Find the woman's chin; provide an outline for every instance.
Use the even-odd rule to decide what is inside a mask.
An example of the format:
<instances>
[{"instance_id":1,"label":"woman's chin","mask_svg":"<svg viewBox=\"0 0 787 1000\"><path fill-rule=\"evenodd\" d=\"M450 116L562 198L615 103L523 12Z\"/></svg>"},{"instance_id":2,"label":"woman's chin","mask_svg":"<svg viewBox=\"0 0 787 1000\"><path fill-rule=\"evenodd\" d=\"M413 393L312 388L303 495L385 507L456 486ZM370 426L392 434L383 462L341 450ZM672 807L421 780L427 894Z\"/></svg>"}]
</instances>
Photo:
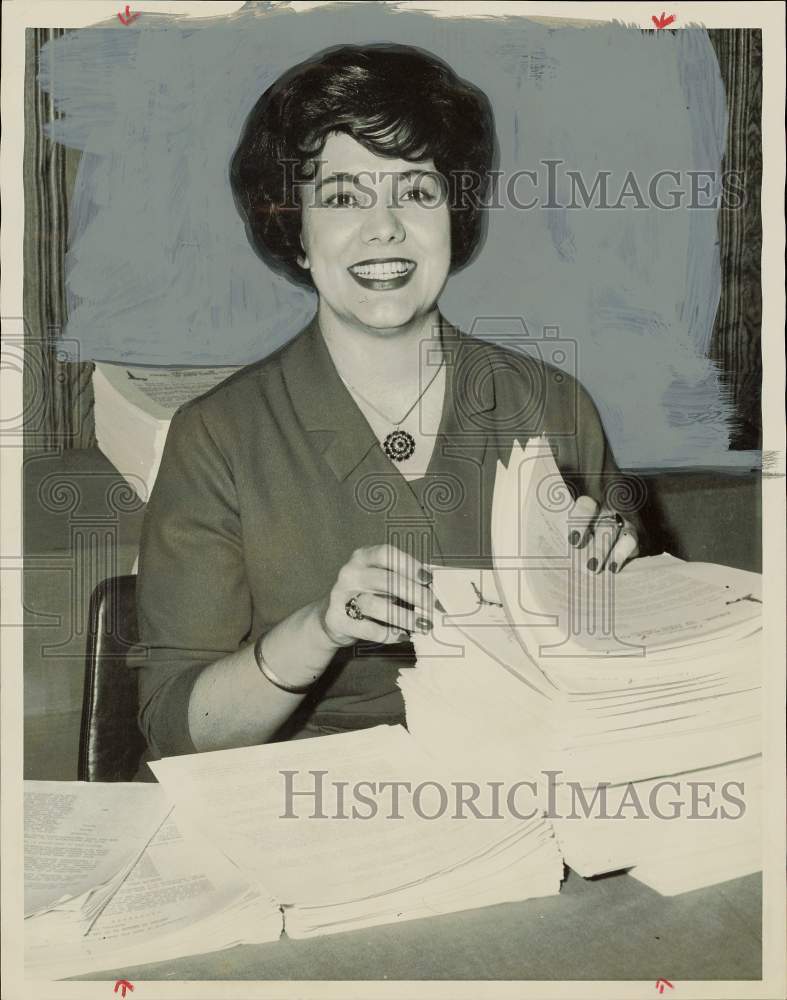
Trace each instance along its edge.
<instances>
[{"instance_id":1,"label":"woman's chin","mask_svg":"<svg viewBox=\"0 0 787 1000\"><path fill-rule=\"evenodd\" d=\"M435 304L426 310L416 308L402 304L380 302L380 303L357 309L353 317L355 324L365 328L382 332L389 331L394 331L410 327L414 323L422 321L424 317L433 311Z\"/></svg>"}]
</instances>

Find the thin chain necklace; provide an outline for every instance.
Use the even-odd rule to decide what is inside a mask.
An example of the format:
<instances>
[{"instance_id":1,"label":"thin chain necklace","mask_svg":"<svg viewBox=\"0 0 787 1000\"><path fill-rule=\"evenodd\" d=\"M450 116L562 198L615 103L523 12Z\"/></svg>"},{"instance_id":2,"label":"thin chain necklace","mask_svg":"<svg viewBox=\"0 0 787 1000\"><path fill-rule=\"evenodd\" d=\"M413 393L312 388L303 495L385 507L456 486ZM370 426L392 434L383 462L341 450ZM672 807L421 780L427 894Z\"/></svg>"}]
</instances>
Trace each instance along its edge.
<instances>
[{"instance_id":1,"label":"thin chain necklace","mask_svg":"<svg viewBox=\"0 0 787 1000\"><path fill-rule=\"evenodd\" d=\"M411 458L415 451L416 442L413 436L408 432L401 429L401 425L406 420L434 383L443 368L444 359L441 360L436 372L400 420L393 421L359 390L340 375L340 377L349 390L365 403L388 423L393 425L395 430L388 434L381 443L384 452L392 461L401 462Z\"/></svg>"}]
</instances>

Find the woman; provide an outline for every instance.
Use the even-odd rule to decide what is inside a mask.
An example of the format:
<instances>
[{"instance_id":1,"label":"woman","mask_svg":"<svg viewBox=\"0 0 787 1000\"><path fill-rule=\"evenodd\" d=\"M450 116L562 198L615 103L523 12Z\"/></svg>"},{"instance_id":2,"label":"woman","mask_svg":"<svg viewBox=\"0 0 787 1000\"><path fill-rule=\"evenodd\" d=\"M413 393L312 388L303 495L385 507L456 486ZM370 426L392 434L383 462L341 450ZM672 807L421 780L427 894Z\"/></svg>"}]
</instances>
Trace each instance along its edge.
<instances>
[{"instance_id":1,"label":"woman","mask_svg":"<svg viewBox=\"0 0 787 1000\"><path fill-rule=\"evenodd\" d=\"M558 465L580 494L576 510L587 514L587 531L574 533L570 543L585 546L597 523L611 524L603 502L607 478L617 472L593 404L575 380L522 356L460 334L441 317L436 303L449 275L469 261L479 245L483 219L481 205L494 155L494 127L488 99L431 55L407 47L374 46L333 50L283 76L262 96L248 118L231 166L231 182L253 246L268 263L318 292L318 308L311 325L273 355L244 369L175 415L145 519L139 564L138 605L141 639L150 653L140 673L141 725L154 757L312 735L405 719L396 674L413 661L412 632L430 630L436 612L427 563L486 566L491 564L489 515L496 462L508 460L512 439L546 431L556 445ZM639 550L634 520L616 527L592 569L618 569Z\"/></svg>"}]
</instances>

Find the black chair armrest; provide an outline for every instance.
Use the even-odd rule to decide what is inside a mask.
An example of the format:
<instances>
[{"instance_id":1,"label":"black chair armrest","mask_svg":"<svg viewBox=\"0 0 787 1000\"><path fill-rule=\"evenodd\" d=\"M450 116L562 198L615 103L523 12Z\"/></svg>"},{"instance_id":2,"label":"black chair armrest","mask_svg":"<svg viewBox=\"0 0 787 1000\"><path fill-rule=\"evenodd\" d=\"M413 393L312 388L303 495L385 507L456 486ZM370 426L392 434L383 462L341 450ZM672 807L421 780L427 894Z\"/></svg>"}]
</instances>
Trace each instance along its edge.
<instances>
[{"instance_id":1,"label":"black chair armrest","mask_svg":"<svg viewBox=\"0 0 787 1000\"><path fill-rule=\"evenodd\" d=\"M107 578L97 586L92 594L89 608L83 703L78 766L78 779L84 781L129 781L133 779L146 746L144 738L137 725L138 693L136 671L128 665L128 658L138 641L135 593L136 575Z\"/></svg>"}]
</instances>

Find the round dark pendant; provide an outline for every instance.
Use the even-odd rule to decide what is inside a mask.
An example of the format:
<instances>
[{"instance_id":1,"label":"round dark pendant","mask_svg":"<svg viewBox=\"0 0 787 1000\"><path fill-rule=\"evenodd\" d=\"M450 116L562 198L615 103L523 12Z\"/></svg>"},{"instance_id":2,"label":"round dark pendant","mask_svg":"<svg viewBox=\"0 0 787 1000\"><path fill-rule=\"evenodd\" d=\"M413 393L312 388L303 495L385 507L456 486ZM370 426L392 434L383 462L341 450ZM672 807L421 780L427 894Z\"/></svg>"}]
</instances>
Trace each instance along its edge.
<instances>
[{"instance_id":1,"label":"round dark pendant","mask_svg":"<svg viewBox=\"0 0 787 1000\"><path fill-rule=\"evenodd\" d=\"M402 430L397 430L387 435L383 443L383 449L386 455L393 461L400 462L410 458L414 454L415 448L415 440L411 434Z\"/></svg>"}]
</instances>

